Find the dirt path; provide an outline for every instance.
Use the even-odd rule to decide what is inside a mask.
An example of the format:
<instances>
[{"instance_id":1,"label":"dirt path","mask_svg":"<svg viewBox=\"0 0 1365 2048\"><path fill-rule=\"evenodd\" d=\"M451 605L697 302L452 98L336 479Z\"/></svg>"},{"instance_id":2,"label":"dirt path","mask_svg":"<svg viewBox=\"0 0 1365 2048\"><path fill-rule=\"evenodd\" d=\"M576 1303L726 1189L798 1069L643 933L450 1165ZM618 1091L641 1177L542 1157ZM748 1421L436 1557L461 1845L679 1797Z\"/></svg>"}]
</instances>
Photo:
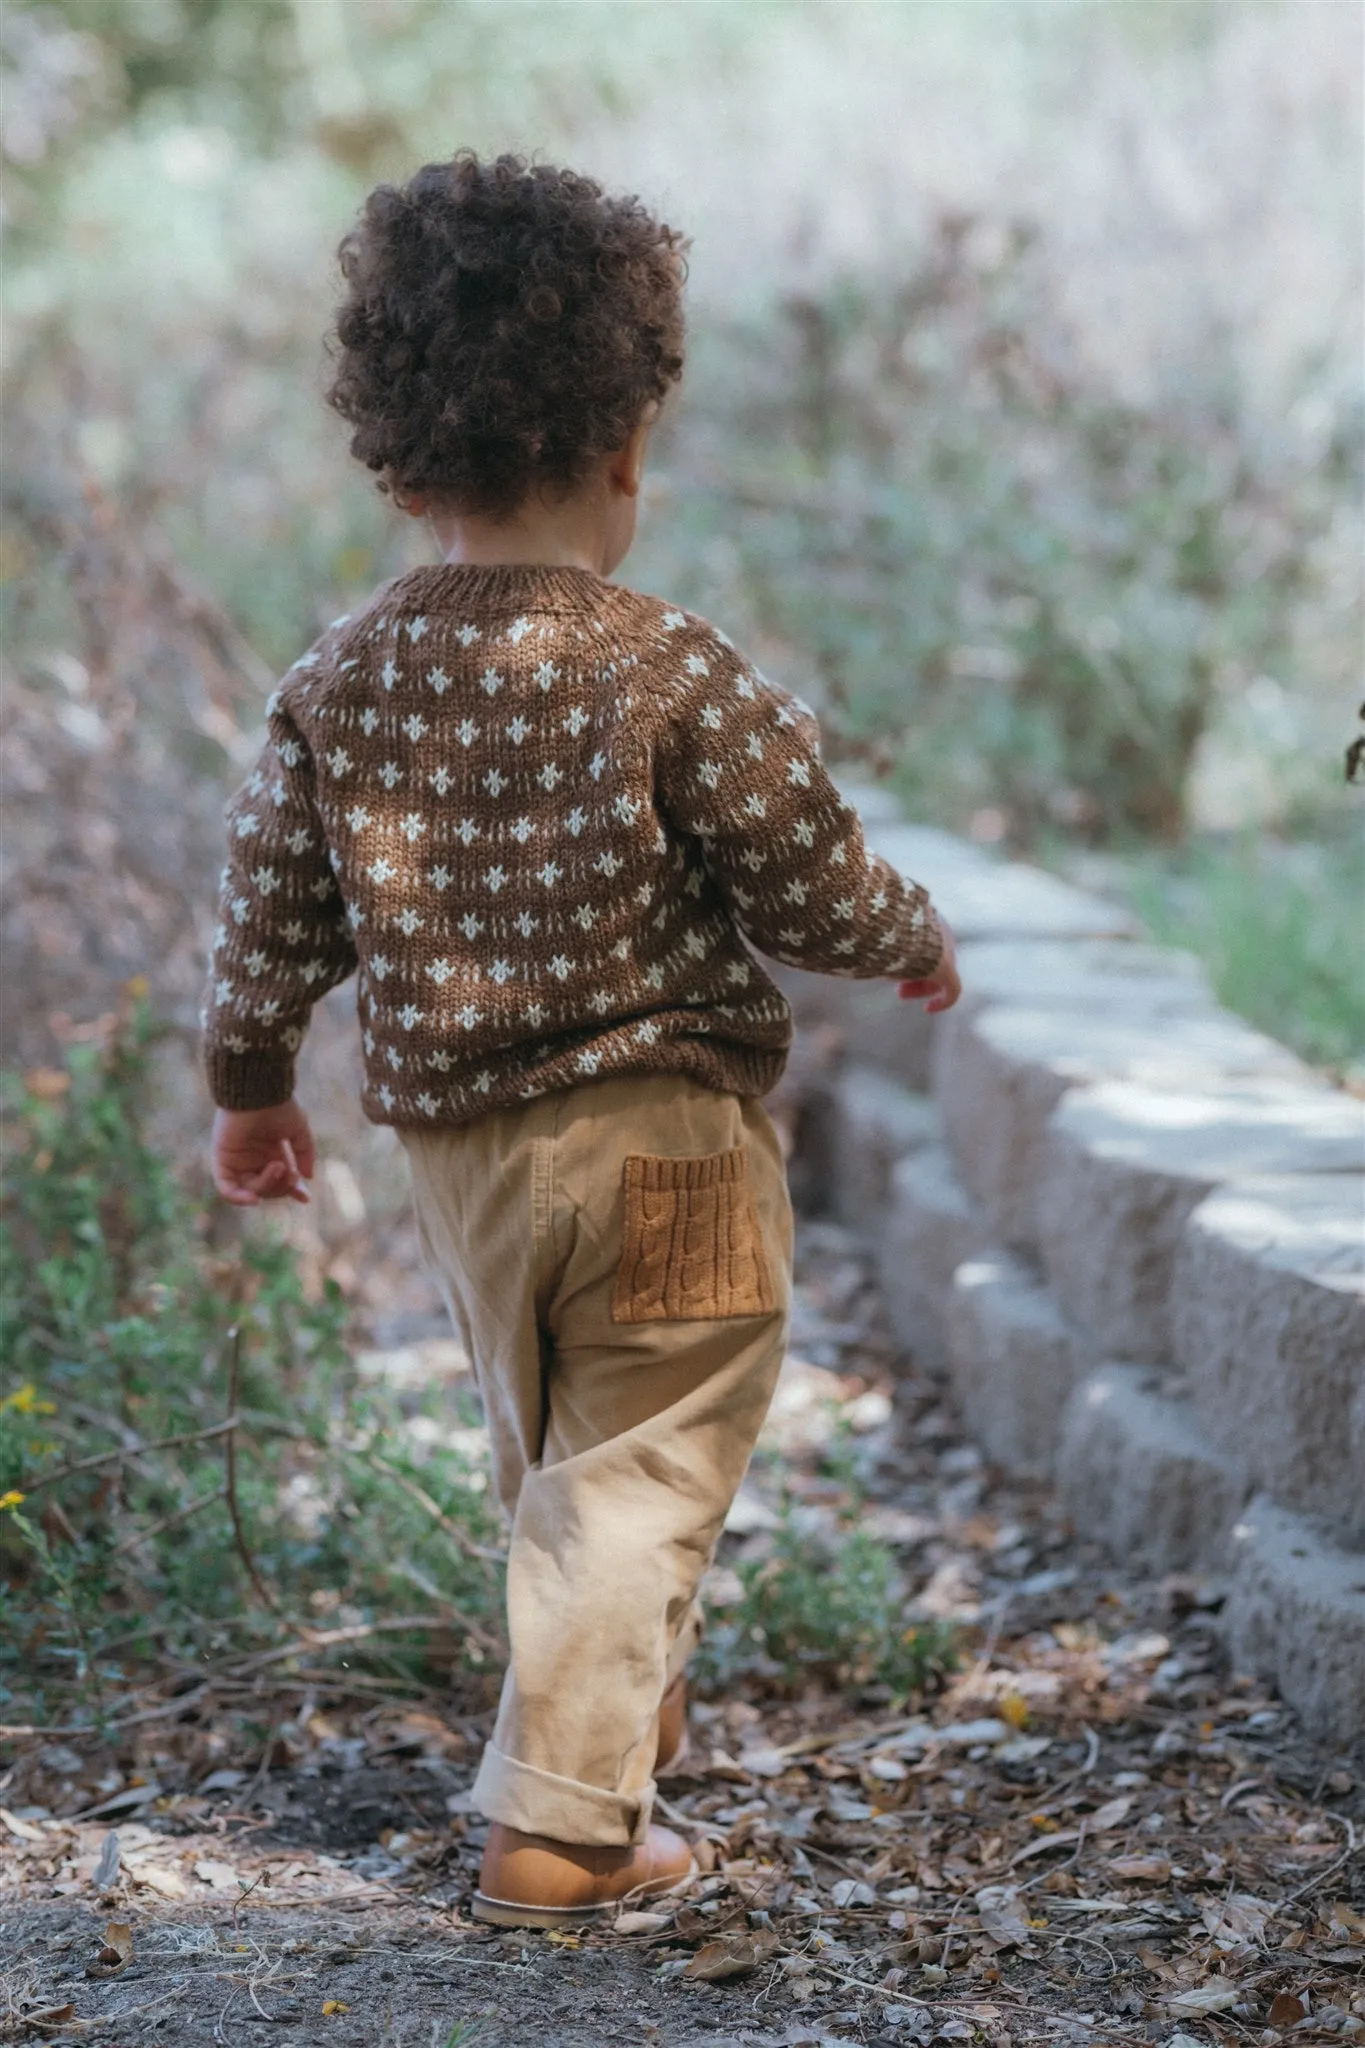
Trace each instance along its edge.
<instances>
[{"instance_id":1,"label":"dirt path","mask_svg":"<svg viewBox=\"0 0 1365 2048\"><path fill-rule=\"evenodd\" d=\"M716 1589L722 1616L735 1564L770 1548L782 1483L813 1531L846 1521L855 1467L860 1521L896 1550L919 1617L957 1624L966 1656L944 1693L899 1712L876 1687L781 1694L760 1668L694 1710L691 1772L665 1786L668 1809L694 1834L707 1872L682 1908L574 1940L501 1935L470 1925L466 1911L482 1835L465 1795L485 1723L478 1706L263 1691L163 1714L120 1751L79 1754L57 1739L34 1743L0 1779L0 2037L243 2048L269 2028L295 2043L412 2044L412 2048L611 2048L953 2041L1178 2044L1365 2040L1362 1764L1303 1741L1286 1710L1223 1667L1212 1583L1127 1577L1075 1543L1048 1493L1005 1485L984 1468L933 1384L897 1368L855 1241L826 1224L803 1227L794 1347L764 1447L726 1536Z\"/></svg>"}]
</instances>

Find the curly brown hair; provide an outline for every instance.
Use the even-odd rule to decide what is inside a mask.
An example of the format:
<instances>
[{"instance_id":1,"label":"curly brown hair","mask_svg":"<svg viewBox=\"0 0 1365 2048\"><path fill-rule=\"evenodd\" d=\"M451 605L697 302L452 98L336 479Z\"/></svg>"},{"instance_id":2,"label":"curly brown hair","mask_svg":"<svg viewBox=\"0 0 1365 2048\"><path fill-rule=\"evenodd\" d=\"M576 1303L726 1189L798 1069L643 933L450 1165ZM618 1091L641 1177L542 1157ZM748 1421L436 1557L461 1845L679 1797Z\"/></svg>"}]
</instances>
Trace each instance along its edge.
<instances>
[{"instance_id":1,"label":"curly brown hair","mask_svg":"<svg viewBox=\"0 0 1365 2048\"><path fill-rule=\"evenodd\" d=\"M337 253L349 291L335 319L335 372L327 400L354 428L349 447L401 504L425 498L458 510L507 518L539 487L567 492L581 482L596 459L623 446L648 409L680 377L683 363L682 236L653 217L637 198L608 196L593 179L505 154L488 163L463 150L449 162L424 165L405 187L378 186Z\"/></svg>"}]
</instances>

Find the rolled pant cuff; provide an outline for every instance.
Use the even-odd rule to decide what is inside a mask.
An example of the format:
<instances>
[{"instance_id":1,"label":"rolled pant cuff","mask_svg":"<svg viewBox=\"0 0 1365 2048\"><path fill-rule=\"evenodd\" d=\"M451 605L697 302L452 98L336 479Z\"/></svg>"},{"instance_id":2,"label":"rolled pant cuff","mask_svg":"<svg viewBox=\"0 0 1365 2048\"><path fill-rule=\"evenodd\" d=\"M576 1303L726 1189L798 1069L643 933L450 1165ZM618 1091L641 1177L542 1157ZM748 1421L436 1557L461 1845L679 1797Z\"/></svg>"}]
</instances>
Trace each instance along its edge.
<instances>
[{"instance_id":1,"label":"rolled pant cuff","mask_svg":"<svg viewBox=\"0 0 1365 2048\"><path fill-rule=\"evenodd\" d=\"M643 1841L649 1827L654 1795L652 1782L639 1797L628 1797L545 1771L500 1752L491 1741L484 1751L472 1790L473 1803L489 1820L565 1843L604 1846L630 1846Z\"/></svg>"}]
</instances>

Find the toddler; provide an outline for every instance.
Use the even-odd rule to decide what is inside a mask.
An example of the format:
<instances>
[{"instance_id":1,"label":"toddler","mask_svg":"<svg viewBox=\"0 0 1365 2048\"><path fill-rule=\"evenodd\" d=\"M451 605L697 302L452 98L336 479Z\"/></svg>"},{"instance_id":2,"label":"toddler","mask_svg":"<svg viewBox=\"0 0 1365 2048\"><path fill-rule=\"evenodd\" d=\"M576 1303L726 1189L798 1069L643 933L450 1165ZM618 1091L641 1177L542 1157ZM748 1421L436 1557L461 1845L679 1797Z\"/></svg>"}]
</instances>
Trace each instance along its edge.
<instances>
[{"instance_id":1,"label":"toddler","mask_svg":"<svg viewBox=\"0 0 1365 2048\"><path fill-rule=\"evenodd\" d=\"M429 519L443 559L390 580L296 661L269 702L266 751L233 804L206 1024L216 1187L231 1202L305 1196L315 1151L293 1072L312 1004L356 971L368 1117L396 1128L408 1155L421 1243L474 1365L490 1431L495 1482L511 1523L507 1586L510 1668L474 1795L491 1824L474 1912L512 1927L571 1924L687 1878L687 1844L650 1820L655 1779L684 1739L683 1667L697 1634L696 1592L753 1447L784 1355L792 1227L781 1152L760 1098L780 1077L791 1035L789 1008L754 953L830 974L891 978L941 1011L959 994L951 938L922 891L873 855L821 763L815 719L702 618L609 580L631 544L651 422L683 367L680 238L641 206L569 171L465 153L372 194L346 242L331 402L353 427L352 449L405 511Z\"/></svg>"}]
</instances>

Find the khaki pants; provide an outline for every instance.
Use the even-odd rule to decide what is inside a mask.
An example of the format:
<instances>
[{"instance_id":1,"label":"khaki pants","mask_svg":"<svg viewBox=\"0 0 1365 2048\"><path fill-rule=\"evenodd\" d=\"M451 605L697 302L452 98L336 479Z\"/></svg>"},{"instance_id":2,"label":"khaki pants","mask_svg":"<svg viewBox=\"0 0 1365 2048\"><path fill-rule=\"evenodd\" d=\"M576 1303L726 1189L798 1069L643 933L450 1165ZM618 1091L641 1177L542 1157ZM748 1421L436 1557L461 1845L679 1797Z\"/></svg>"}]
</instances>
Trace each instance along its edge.
<instances>
[{"instance_id":1,"label":"khaki pants","mask_svg":"<svg viewBox=\"0 0 1365 2048\"><path fill-rule=\"evenodd\" d=\"M780 1145L762 1105L667 1075L601 1081L491 1114L458 1130L404 1131L422 1243L474 1365L489 1424L495 1483L512 1523L507 1580L511 1658L494 1733L479 1770L474 1796L487 1817L565 1842L623 1845L642 1839L652 1809L657 1707L697 1636L695 1594L752 1451L782 1362L790 1289L791 1217Z\"/></svg>"}]
</instances>

